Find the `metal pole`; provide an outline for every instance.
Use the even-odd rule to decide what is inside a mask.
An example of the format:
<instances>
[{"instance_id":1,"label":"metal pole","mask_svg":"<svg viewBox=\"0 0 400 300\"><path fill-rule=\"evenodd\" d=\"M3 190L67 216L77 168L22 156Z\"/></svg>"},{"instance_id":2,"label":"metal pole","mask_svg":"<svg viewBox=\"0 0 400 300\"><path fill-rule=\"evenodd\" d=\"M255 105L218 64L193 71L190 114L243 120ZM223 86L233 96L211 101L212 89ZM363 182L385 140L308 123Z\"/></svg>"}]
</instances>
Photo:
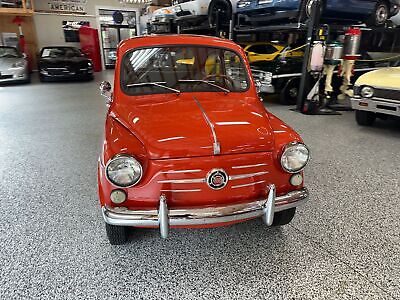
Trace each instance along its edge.
<instances>
[{"instance_id":1,"label":"metal pole","mask_svg":"<svg viewBox=\"0 0 400 300\"><path fill-rule=\"evenodd\" d=\"M310 59L311 51L311 47L315 39L315 33L318 28L320 24L321 10L321 4L322 0L317 0L313 2L311 16L307 23L308 28L307 35L307 45L305 50L303 63L302 70L302 74L297 102L297 110L302 112L307 94L310 80L311 80L310 75L308 71L308 64Z\"/></svg>"},{"instance_id":2,"label":"metal pole","mask_svg":"<svg viewBox=\"0 0 400 300\"><path fill-rule=\"evenodd\" d=\"M216 31L215 36L219 37L220 33L220 17L221 11L222 10L218 9L216 15L216 20L215 24L216 22L215 31Z\"/></svg>"},{"instance_id":3,"label":"metal pole","mask_svg":"<svg viewBox=\"0 0 400 300\"><path fill-rule=\"evenodd\" d=\"M232 17L229 23L229 32L228 37L229 35L229 40L233 40L233 36L234 24L234 16L232 13Z\"/></svg>"}]
</instances>

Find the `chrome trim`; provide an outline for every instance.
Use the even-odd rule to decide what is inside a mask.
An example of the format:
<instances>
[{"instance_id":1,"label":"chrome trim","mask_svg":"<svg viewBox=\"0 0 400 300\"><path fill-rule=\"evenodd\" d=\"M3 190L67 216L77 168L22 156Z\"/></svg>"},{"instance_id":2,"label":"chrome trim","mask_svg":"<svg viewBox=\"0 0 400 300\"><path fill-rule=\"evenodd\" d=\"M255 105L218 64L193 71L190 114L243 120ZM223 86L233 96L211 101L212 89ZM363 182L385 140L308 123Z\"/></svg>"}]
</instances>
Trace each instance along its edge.
<instances>
[{"instance_id":1,"label":"chrome trim","mask_svg":"<svg viewBox=\"0 0 400 300\"><path fill-rule=\"evenodd\" d=\"M398 104L396 105L400 104L400 100L396 100L384 98L377 97L373 97L371 98L367 98L367 99L379 101L395 104ZM360 99L364 99L366 98L362 98Z\"/></svg>"},{"instance_id":2,"label":"chrome trim","mask_svg":"<svg viewBox=\"0 0 400 300\"><path fill-rule=\"evenodd\" d=\"M121 154L121 153L112 157L107 163L105 167L105 176L108 182L114 186L121 188L129 188L134 186L138 184L141 180L143 176L143 168L139 160L132 156L127 154ZM132 184L127 186L120 186L113 182L109 179L107 170L109 165L114 159L121 158L121 157L132 158L137 161L140 167L140 176L138 180Z\"/></svg>"},{"instance_id":3,"label":"chrome trim","mask_svg":"<svg viewBox=\"0 0 400 300\"><path fill-rule=\"evenodd\" d=\"M300 190L296 190L282 196L276 196L274 185L269 185L268 198L250 202L224 206L195 208L175 209L168 209L167 204L167 199L165 199L165 205L161 203L162 197L160 197L160 205L159 209L147 210L129 210L124 207L115 207L115 208L103 206L102 211L103 217L106 223L119 226L142 226L161 227L165 230L166 223L165 216L167 216L169 226L181 226L204 225L240 221L244 221L252 218L263 217L267 224L272 224L274 213L296 207L305 202L308 195L308 190L304 188Z\"/></svg>"},{"instance_id":4,"label":"chrome trim","mask_svg":"<svg viewBox=\"0 0 400 300\"><path fill-rule=\"evenodd\" d=\"M170 190L161 190L161 192L172 192L176 193L185 192L201 192L201 189L182 189L178 190L176 189L172 189Z\"/></svg>"},{"instance_id":5,"label":"chrome trim","mask_svg":"<svg viewBox=\"0 0 400 300\"><path fill-rule=\"evenodd\" d=\"M231 189L246 187L255 185L267 182L264 180L261 181L259 181L246 184L238 185L230 187L233 188Z\"/></svg>"},{"instance_id":6,"label":"chrome trim","mask_svg":"<svg viewBox=\"0 0 400 300\"><path fill-rule=\"evenodd\" d=\"M192 170L177 170L163 171L159 173L166 174L170 174L187 173L195 173L203 171L200 169L196 169Z\"/></svg>"},{"instance_id":7,"label":"chrome trim","mask_svg":"<svg viewBox=\"0 0 400 300\"><path fill-rule=\"evenodd\" d=\"M218 141L214 125L210 120L201 104L196 97L193 97L193 98L201 111L206 122L210 128L211 129L214 141L213 146L213 151L214 155L218 155L221 153L220 144Z\"/></svg>"},{"instance_id":8,"label":"chrome trim","mask_svg":"<svg viewBox=\"0 0 400 300\"><path fill-rule=\"evenodd\" d=\"M383 114L396 116L400 117L400 101L396 103L391 102L386 99L381 100L377 98L351 98L351 105L353 109L357 110L366 111ZM378 108L377 105L383 105L394 108L396 110L389 110L381 108ZM368 106L362 106L358 104L361 102L368 103Z\"/></svg>"},{"instance_id":9,"label":"chrome trim","mask_svg":"<svg viewBox=\"0 0 400 300\"><path fill-rule=\"evenodd\" d=\"M374 97L374 96L370 98L363 97L358 95L355 95L350 99L356 101L370 101L368 100L380 101L395 104L400 104L400 100L395 100L387 98Z\"/></svg>"},{"instance_id":10,"label":"chrome trim","mask_svg":"<svg viewBox=\"0 0 400 300\"><path fill-rule=\"evenodd\" d=\"M45 69L48 70L61 70L68 71L68 68L62 67L56 68L58 67L49 67Z\"/></svg>"},{"instance_id":11,"label":"chrome trim","mask_svg":"<svg viewBox=\"0 0 400 300\"><path fill-rule=\"evenodd\" d=\"M161 184L166 183L178 184L191 183L203 183L207 180L204 178L200 178L196 179L180 179L162 180L156 182Z\"/></svg>"},{"instance_id":12,"label":"chrome trim","mask_svg":"<svg viewBox=\"0 0 400 300\"><path fill-rule=\"evenodd\" d=\"M163 239L167 238L169 233L169 224L168 209L166 199L167 201L167 199L165 195L161 195L160 197L160 201L158 215L159 222L160 234Z\"/></svg>"},{"instance_id":13,"label":"chrome trim","mask_svg":"<svg viewBox=\"0 0 400 300\"><path fill-rule=\"evenodd\" d=\"M263 163L260 164L250 165L234 166L230 167L233 169L237 169L250 168L263 166L267 166L269 164Z\"/></svg>"},{"instance_id":14,"label":"chrome trim","mask_svg":"<svg viewBox=\"0 0 400 300\"><path fill-rule=\"evenodd\" d=\"M263 213L262 218L264 222L267 226L271 226L273 223L275 211L275 207L276 191L275 184L274 186L273 184L269 186L269 191L267 201L263 208Z\"/></svg>"},{"instance_id":15,"label":"chrome trim","mask_svg":"<svg viewBox=\"0 0 400 300\"><path fill-rule=\"evenodd\" d=\"M261 176L270 173L267 171L262 171L264 172L259 172L246 174L234 175L229 176L229 180L236 180L249 178L257 176Z\"/></svg>"},{"instance_id":16,"label":"chrome trim","mask_svg":"<svg viewBox=\"0 0 400 300\"><path fill-rule=\"evenodd\" d=\"M376 89L389 90L400 91L400 88L396 87L382 86L371 85L365 84L356 84L355 83L354 88L364 86L368 86L374 88L372 89Z\"/></svg>"},{"instance_id":17,"label":"chrome trim","mask_svg":"<svg viewBox=\"0 0 400 300\"><path fill-rule=\"evenodd\" d=\"M310 151L308 147L303 143L296 141L294 141L287 144L283 147L283 150L280 159L280 163L283 170L288 173L293 174L301 172L307 165L309 163L310 157ZM283 165L282 160L283 156L288 148L297 145L302 145L306 148L308 152L308 156L307 160L305 164L301 169L293 171L286 169Z\"/></svg>"}]
</instances>

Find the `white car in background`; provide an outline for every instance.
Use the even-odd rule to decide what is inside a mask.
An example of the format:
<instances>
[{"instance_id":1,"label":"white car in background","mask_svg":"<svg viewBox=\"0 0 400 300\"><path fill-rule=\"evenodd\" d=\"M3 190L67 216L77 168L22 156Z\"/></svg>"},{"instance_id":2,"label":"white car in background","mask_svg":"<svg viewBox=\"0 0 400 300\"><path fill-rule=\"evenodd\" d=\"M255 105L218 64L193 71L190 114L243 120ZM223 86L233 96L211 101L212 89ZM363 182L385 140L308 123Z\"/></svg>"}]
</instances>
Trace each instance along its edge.
<instances>
[{"instance_id":1,"label":"white car in background","mask_svg":"<svg viewBox=\"0 0 400 300\"><path fill-rule=\"evenodd\" d=\"M189 22L192 20L202 20L208 17L209 24L214 27L216 23L217 13L219 10L221 18L220 22L223 24L228 24L236 10L238 0L176 0L173 2L174 6L173 7L176 14L178 20L186 20Z\"/></svg>"},{"instance_id":2,"label":"white car in background","mask_svg":"<svg viewBox=\"0 0 400 300\"><path fill-rule=\"evenodd\" d=\"M166 23L170 21L170 20L174 20L176 17L176 15L173 7L171 5L170 7L166 7L160 8L156 10L152 13L151 22L152 23Z\"/></svg>"},{"instance_id":3,"label":"white car in background","mask_svg":"<svg viewBox=\"0 0 400 300\"><path fill-rule=\"evenodd\" d=\"M400 11L398 14L391 18L391 20L393 23L394 24L399 27L400 25Z\"/></svg>"},{"instance_id":4,"label":"white car in background","mask_svg":"<svg viewBox=\"0 0 400 300\"><path fill-rule=\"evenodd\" d=\"M151 32L154 33L170 33L172 30L173 23L174 23L176 19L176 15L173 7L172 6L170 7L166 7L160 8L156 10L152 13L151 21L150 22L151 28Z\"/></svg>"},{"instance_id":5,"label":"white car in background","mask_svg":"<svg viewBox=\"0 0 400 300\"><path fill-rule=\"evenodd\" d=\"M27 58L25 54L21 53L17 48L13 47L4 46L0 46L0 84L11 83L30 83L30 76Z\"/></svg>"}]
</instances>

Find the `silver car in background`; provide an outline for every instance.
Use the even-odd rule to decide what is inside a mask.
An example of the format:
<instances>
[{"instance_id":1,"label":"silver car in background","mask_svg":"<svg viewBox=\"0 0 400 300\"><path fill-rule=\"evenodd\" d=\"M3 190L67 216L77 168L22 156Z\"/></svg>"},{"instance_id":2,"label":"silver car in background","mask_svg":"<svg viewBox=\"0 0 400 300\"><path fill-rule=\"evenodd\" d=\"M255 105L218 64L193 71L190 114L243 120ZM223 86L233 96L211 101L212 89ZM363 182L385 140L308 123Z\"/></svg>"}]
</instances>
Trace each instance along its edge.
<instances>
[{"instance_id":1,"label":"silver car in background","mask_svg":"<svg viewBox=\"0 0 400 300\"><path fill-rule=\"evenodd\" d=\"M26 83L30 82L30 76L27 59L25 55L20 52L17 48L5 46L0 46L0 84L7 83Z\"/></svg>"}]
</instances>

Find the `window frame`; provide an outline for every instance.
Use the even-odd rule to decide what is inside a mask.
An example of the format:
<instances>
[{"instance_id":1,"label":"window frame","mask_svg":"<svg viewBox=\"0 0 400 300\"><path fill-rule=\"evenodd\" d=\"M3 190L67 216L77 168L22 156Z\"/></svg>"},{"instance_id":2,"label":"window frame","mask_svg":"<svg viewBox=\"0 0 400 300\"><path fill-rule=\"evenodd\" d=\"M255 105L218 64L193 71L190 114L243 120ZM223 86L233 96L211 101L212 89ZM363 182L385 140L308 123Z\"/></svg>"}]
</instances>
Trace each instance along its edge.
<instances>
[{"instance_id":1,"label":"window frame","mask_svg":"<svg viewBox=\"0 0 400 300\"><path fill-rule=\"evenodd\" d=\"M173 92L153 93L148 93L136 95L137 94L130 94L127 87L123 83L123 63L128 55L135 51L153 48L161 48L178 47L209 48L230 51L237 55L240 59L240 61L243 65L245 67L247 88L241 91L231 91L231 93L245 93L250 90L251 82L251 74L249 66L246 63L242 55L237 51L229 47L213 46L198 44L164 44L160 45L144 46L130 49L123 54L122 58L119 63L119 87L124 94L128 96L138 97L143 96L149 95L164 94L173 94ZM199 93L212 92L216 92L214 91L198 91ZM193 92L181 92L184 93L195 93ZM223 62L223 66L225 69L225 62Z\"/></svg>"}]
</instances>

